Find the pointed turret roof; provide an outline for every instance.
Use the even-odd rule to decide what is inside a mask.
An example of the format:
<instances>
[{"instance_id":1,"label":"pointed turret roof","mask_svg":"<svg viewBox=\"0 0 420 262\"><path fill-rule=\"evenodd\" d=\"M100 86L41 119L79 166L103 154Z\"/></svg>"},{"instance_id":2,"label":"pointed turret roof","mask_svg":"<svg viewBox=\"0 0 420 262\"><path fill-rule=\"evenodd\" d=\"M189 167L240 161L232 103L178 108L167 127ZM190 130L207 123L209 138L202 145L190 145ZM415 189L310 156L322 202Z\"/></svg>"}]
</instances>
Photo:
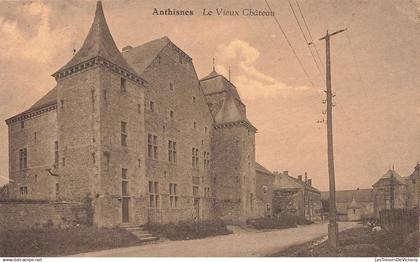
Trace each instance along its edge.
<instances>
[{"instance_id":1,"label":"pointed turret roof","mask_svg":"<svg viewBox=\"0 0 420 262\"><path fill-rule=\"evenodd\" d=\"M132 73L136 72L129 66L129 65L123 57L117 47L109 30L104 14L101 1L97 1L95 16L93 22L86 38L82 46L69 62L56 72L54 75L61 71L65 70L96 57L100 57L107 60L112 63Z\"/></svg>"},{"instance_id":2,"label":"pointed turret roof","mask_svg":"<svg viewBox=\"0 0 420 262\"><path fill-rule=\"evenodd\" d=\"M361 207L356 201L355 198L354 194L352 200L352 201L348 207L348 209L357 209Z\"/></svg>"}]
</instances>

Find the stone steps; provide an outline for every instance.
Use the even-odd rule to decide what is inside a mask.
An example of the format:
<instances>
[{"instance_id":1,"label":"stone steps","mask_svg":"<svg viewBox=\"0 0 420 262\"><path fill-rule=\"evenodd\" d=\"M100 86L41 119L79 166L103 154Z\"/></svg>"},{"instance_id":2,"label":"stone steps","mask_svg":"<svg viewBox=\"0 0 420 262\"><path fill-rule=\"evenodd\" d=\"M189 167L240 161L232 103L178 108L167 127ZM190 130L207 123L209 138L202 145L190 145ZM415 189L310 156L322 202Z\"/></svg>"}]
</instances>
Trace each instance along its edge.
<instances>
[{"instance_id":1,"label":"stone steps","mask_svg":"<svg viewBox=\"0 0 420 262\"><path fill-rule=\"evenodd\" d=\"M126 223L118 225L120 228L125 230L129 232L138 238L140 242L147 242L159 240L159 237L155 236L146 230L141 226L133 224L124 224Z\"/></svg>"}]
</instances>

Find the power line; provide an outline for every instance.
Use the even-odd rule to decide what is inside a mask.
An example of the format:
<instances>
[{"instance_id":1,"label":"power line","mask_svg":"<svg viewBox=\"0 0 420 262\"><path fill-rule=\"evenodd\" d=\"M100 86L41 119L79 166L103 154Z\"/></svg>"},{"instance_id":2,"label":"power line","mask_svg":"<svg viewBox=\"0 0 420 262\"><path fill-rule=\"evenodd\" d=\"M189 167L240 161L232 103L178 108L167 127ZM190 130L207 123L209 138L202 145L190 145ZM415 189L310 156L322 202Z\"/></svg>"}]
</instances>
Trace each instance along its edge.
<instances>
[{"instance_id":1,"label":"power line","mask_svg":"<svg viewBox=\"0 0 420 262\"><path fill-rule=\"evenodd\" d=\"M304 16L299 3L298 0L295 0L296 3L298 7L299 12L301 16L305 26L308 32L311 42L312 44L313 42L314 48L315 50L318 58L322 65L322 60L320 56L316 45L314 40L313 39L311 32Z\"/></svg>"},{"instance_id":2,"label":"power line","mask_svg":"<svg viewBox=\"0 0 420 262\"><path fill-rule=\"evenodd\" d=\"M310 47L312 40L310 43L309 41L306 36L306 35L303 30L298 18L297 17L293 7L290 0L288 0L289 4L295 19L302 34L307 45L308 49L310 52L316 66L320 74L321 79L325 80L324 79L323 74L319 66L314 54L313 53L312 49Z\"/></svg>"},{"instance_id":3,"label":"power line","mask_svg":"<svg viewBox=\"0 0 420 262\"><path fill-rule=\"evenodd\" d=\"M289 46L292 50L294 55L299 63L302 69L310 83L311 83L312 87L314 87L314 86L313 82L305 68L301 60L297 54L294 48L286 34L276 17L275 14L273 17L283 35L287 42ZM264 0L270 12L273 12L267 0Z\"/></svg>"}]
</instances>

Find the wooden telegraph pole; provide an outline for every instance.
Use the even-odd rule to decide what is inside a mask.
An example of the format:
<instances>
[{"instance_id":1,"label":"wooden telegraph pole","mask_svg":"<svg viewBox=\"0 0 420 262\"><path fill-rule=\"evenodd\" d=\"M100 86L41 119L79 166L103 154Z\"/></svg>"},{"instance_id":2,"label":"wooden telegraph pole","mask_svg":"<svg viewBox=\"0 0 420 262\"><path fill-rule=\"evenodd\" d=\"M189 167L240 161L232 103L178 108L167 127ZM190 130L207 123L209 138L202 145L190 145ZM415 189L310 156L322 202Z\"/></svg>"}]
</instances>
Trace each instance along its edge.
<instances>
[{"instance_id":1,"label":"wooden telegraph pole","mask_svg":"<svg viewBox=\"0 0 420 262\"><path fill-rule=\"evenodd\" d=\"M333 134L332 111L333 104L332 100L333 96L331 84L331 71L330 48L330 37L346 30L347 29L343 29L330 34L329 34L328 30L325 36L318 40L326 40L326 93L327 97L326 101L327 107L327 129L328 151L328 160L329 182L329 214L328 237L330 247L335 248L338 246L338 226L336 218L336 211L335 188L334 158L333 155Z\"/></svg>"}]
</instances>

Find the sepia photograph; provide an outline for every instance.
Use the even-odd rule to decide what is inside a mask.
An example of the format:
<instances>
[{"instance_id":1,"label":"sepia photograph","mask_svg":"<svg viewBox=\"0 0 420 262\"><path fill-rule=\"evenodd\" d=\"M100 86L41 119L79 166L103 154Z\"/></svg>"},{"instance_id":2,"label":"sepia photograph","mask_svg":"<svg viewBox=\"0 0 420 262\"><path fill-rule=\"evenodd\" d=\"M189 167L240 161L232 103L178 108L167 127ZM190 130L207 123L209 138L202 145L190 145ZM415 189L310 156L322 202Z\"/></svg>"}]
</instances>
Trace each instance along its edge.
<instances>
[{"instance_id":1,"label":"sepia photograph","mask_svg":"<svg viewBox=\"0 0 420 262\"><path fill-rule=\"evenodd\" d=\"M303 260L345 258L373 261L418 261L420 246L420 0L43 0L0 0L0 261L57 261L61 258L84 261L105 259L202 257L214 260L253 257L286 261L292 258Z\"/></svg>"}]
</instances>

